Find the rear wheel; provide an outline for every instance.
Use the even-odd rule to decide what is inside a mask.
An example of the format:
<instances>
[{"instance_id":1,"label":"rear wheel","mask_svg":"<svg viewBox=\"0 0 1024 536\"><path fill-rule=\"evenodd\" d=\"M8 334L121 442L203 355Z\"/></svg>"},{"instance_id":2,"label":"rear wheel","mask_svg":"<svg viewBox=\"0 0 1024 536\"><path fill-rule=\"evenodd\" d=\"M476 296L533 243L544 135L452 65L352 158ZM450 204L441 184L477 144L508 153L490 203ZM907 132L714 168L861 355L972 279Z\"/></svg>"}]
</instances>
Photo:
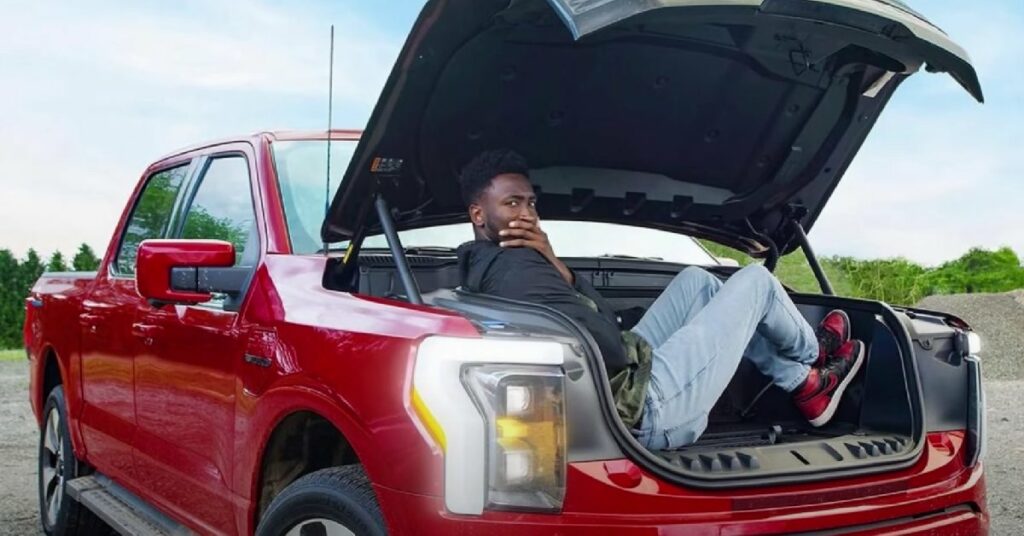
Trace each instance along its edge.
<instances>
[{"instance_id":1,"label":"rear wheel","mask_svg":"<svg viewBox=\"0 0 1024 536\"><path fill-rule=\"evenodd\" d=\"M372 488L361 466L353 465L323 469L309 474L293 482L272 501L257 529L257 536L382 536L386 534L386 528Z\"/></svg>"},{"instance_id":2,"label":"rear wheel","mask_svg":"<svg viewBox=\"0 0 1024 536\"><path fill-rule=\"evenodd\" d=\"M80 463L73 452L67 425L67 413L62 387L58 385L50 393L44 407L44 423L40 433L38 477L40 519L45 534L56 536L87 535L109 533L107 526L90 511L67 495L67 481L79 475L82 468Z\"/></svg>"}]
</instances>

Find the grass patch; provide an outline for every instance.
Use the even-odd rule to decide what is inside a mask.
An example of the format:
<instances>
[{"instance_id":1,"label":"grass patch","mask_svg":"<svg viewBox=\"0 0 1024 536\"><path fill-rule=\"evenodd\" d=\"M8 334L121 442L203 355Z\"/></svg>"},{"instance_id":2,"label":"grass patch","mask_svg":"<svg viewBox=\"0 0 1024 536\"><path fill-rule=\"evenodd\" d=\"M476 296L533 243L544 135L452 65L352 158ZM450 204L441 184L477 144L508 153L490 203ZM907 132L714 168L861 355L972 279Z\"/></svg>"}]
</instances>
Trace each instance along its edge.
<instances>
[{"instance_id":1,"label":"grass patch","mask_svg":"<svg viewBox=\"0 0 1024 536\"><path fill-rule=\"evenodd\" d=\"M24 349L11 349L9 350L0 350L0 362L4 361L8 361L25 360L26 356Z\"/></svg>"},{"instance_id":2,"label":"grass patch","mask_svg":"<svg viewBox=\"0 0 1024 536\"><path fill-rule=\"evenodd\" d=\"M802 250L798 249L792 253L780 258L774 273L781 282L796 291L806 293L821 293L821 288L810 267ZM836 294L840 296L855 296L856 292L847 276L831 259L825 258L819 260ZM728 247L706 240L700 242L715 256L734 259L743 267L756 261L743 253Z\"/></svg>"}]
</instances>

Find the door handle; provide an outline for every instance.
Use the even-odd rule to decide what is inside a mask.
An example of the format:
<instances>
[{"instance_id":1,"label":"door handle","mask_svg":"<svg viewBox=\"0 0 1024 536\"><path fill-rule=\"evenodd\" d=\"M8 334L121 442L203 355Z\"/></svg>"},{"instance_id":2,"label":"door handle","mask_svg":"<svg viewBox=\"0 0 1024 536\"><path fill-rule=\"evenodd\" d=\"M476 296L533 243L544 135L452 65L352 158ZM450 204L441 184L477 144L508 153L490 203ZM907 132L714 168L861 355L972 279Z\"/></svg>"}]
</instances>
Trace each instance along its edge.
<instances>
[{"instance_id":1,"label":"door handle","mask_svg":"<svg viewBox=\"0 0 1024 536\"><path fill-rule=\"evenodd\" d=\"M151 338L157 335L162 331L160 326L138 322L132 324L131 328L131 332L134 336L146 339L148 345L151 341Z\"/></svg>"},{"instance_id":2,"label":"door handle","mask_svg":"<svg viewBox=\"0 0 1024 536\"><path fill-rule=\"evenodd\" d=\"M99 315L84 313L79 315L79 322L82 327L87 330L88 333L95 334L99 332L98 324L101 319Z\"/></svg>"}]
</instances>

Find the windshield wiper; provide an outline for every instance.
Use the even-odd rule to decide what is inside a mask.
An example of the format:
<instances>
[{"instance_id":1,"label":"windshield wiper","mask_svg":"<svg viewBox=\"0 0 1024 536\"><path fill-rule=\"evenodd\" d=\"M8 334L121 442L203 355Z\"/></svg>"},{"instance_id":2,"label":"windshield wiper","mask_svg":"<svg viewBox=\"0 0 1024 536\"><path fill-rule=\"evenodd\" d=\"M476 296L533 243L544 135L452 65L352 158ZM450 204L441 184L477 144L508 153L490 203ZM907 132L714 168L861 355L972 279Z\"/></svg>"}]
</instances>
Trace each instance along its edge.
<instances>
[{"instance_id":1,"label":"windshield wiper","mask_svg":"<svg viewBox=\"0 0 1024 536\"><path fill-rule=\"evenodd\" d=\"M403 248L406 254L417 255L428 255L449 254L453 254L456 252L456 248L444 246L411 246ZM390 251L389 248L383 247L363 247L362 251Z\"/></svg>"},{"instance_id":2,"label":"windshield wiper","mask_svg":"<svg viewBox=\"0 0 1024 536\"><path fill-rule=\"evenodd\" d=\"M456 248L444 246L411 246L403 248L406 254L421 255L455 254ZM360 251L371 251L375 252L382 251L390 252L389 247L369 247L363 246ZM341 247L331 247L328 252L339 252L347 250L347 246ZM325 251L321 248L316 253L322 255Z\"/></svg>"},{"instance_id":3,"label":"windshield wiper","mask_svg":"<svg viewBox=\"0 0 1024 536\"><path fill-rule=\"evenodd\" d=\"M665 261L660 257L642 257L626 255L618 254L606 254L608 253L597 256L600 258L620 259L635 260Z\"/></svg>"}]
</instances>

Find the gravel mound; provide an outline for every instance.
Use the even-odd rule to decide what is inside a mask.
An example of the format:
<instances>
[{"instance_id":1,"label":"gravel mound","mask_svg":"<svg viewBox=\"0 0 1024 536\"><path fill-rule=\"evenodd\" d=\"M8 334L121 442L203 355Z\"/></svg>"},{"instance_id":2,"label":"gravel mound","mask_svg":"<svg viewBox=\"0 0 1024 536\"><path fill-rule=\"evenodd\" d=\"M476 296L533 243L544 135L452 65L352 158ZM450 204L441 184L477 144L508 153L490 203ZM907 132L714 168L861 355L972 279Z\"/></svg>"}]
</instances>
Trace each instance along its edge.
<instances>
[{"instance_id":1,"label":"gravel mound","mask_svg":"<svg viewBox=\"0 0 1024 536\"><path fill-rule=\"evenodd\" d=\"M966 320L982 338L982 349L980 356L984 365L984 377L991 379L1024 380L1024 289L998 294L963 294L930 296L925 298L917 305L921 308L947 312Z\"/></svg>"}]
</instances>

